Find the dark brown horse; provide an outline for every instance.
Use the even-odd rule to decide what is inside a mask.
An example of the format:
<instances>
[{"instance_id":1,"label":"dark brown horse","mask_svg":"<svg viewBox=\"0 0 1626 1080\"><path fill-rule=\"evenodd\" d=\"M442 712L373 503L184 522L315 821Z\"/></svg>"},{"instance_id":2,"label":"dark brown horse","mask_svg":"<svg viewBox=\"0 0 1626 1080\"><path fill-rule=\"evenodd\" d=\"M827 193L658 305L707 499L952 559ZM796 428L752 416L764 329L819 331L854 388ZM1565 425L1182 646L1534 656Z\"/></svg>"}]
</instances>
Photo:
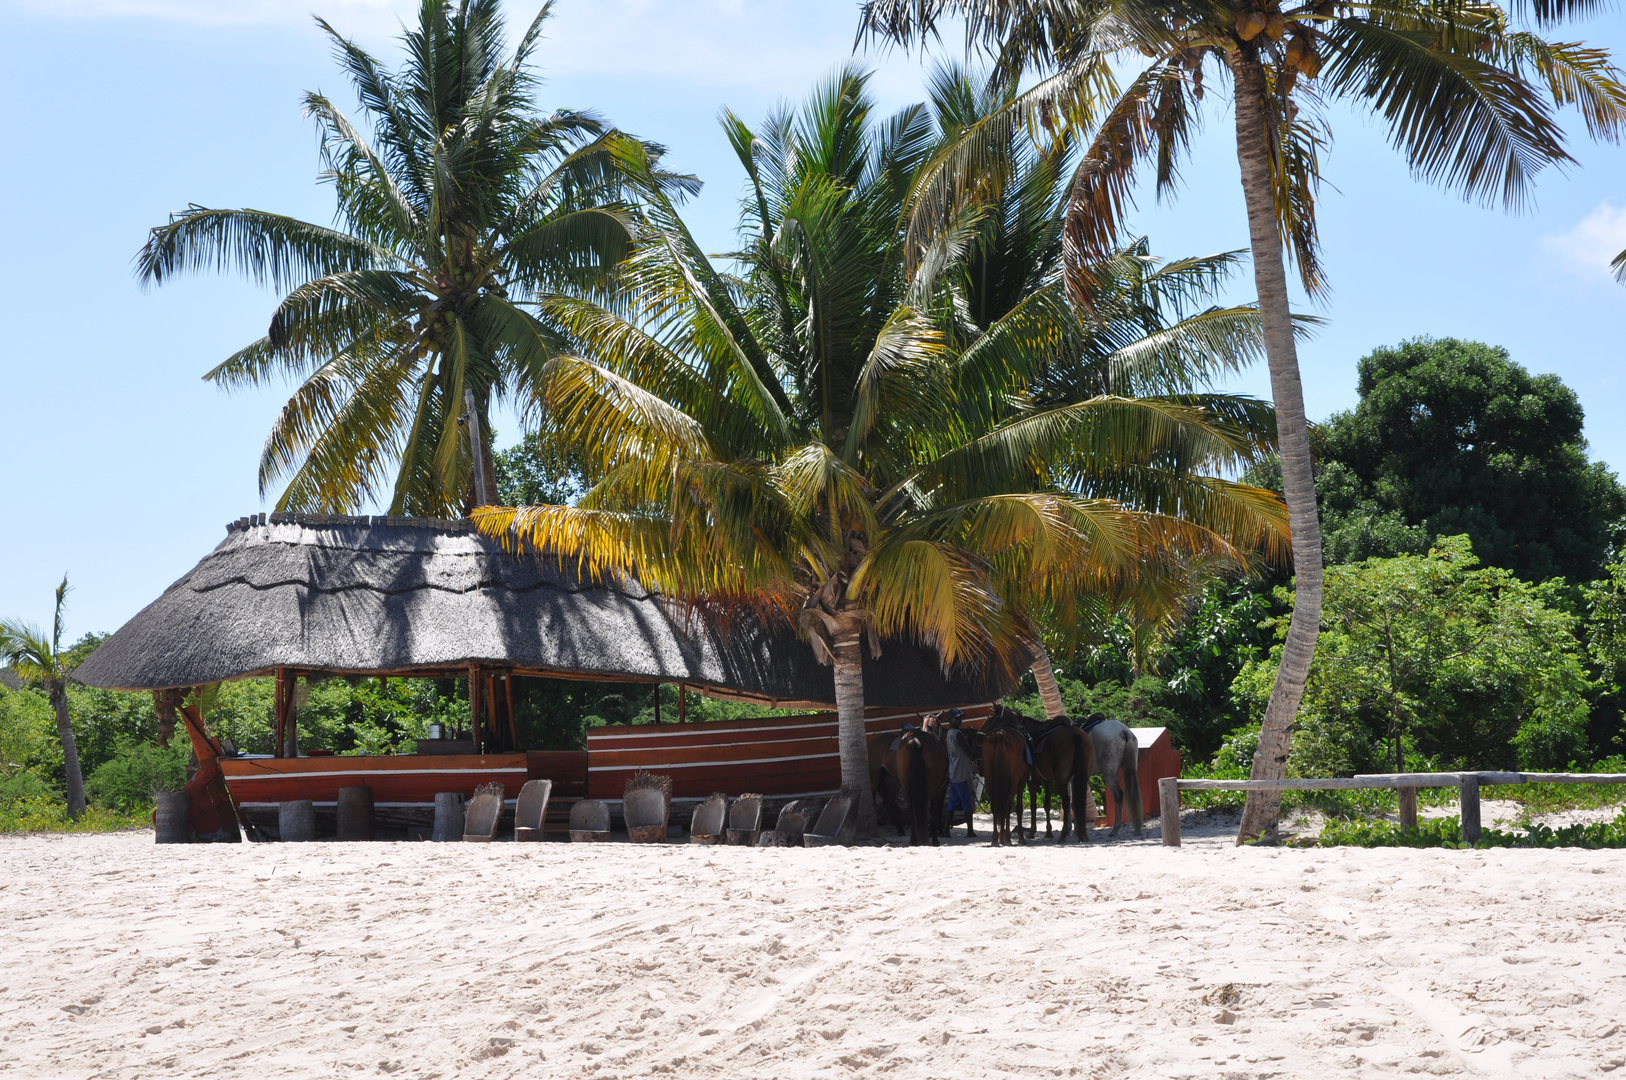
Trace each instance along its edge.
<instances>
[{"instance_id":1,"label":"dark brown horse","mask_svg":"<svg viewBox=\"0 0 1626 1080\"><path fill-rule=\"evenodd\" d=\"M910 845L937 844L947 785L947 753L944 744L935 732L918 728L905 728L900 732L881 732L869 738L869 752L872 789L899 832L904 832L900 808L909 815Z\"/></svg>"},{"instance_id":2,"label":"dark brown horse","mask_svg":"<svg viewBox=\"0 0 1626 1080\"><path fill-rule=\"evenodd\" d=\"M1025 842L1020 825L1020 795L1029 777L1028 751L1026 736L1020 725L1008 718L1016 715L996 707L995 712L984 725L979 767L986 781L986 793L993 815L993 844L997 846L1011 843L1011 819L1013 799L1017 800L1017 842Z\"/></svg>"},{"instance_id":3,"label":"dark brown horse","mask_svg":"<svg viewBox=\"0 0 1626 1080\"><path fill-rule=\"evenodd\" d=\"M1050 813L1050 797L1052 790L1059 795L1063 813L1062 843L1075 828L1080 843L1088 843L1090 839L1084 812L1086 801L1086 786L1093 767L1093 750L1090 740L1064 716L1042 723L1023 717L1021 722L1029 743L1032 765L1028 783L1031 810L1029 835L1036 837L1037 805L1042 790L1046 814L1047 839L1053 837Z\"/></svg>"}]
</instances>

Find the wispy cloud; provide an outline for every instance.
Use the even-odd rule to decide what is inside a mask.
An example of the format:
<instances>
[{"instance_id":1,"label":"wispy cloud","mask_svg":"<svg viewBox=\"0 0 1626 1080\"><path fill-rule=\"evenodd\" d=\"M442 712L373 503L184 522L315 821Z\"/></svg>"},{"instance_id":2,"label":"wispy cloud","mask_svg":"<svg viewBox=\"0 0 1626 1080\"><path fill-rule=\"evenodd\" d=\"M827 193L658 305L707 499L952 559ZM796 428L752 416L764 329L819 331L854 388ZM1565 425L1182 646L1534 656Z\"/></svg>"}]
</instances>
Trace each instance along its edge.
<instances>
[{"instance_id":1,"label":"wispy cloud","mask_svg":"<svg viewBox=\"0 0 1626 1080\"><path fill-rule=\"evenodd\" d=\"M543 71L552 76L601 75L645 82L667 78L686 85L764 89L801 88L852 54L857 20L856 0L610 0L559 0L545 31L548 44L541 57ZM0 0L0 10L65 21L139 20L209 29L260 26L298 31L311 28L311 13L318 13L346 35L384 53L402 24L414 20L416 0ZM885 60L861 51L858 58L875 68L881 94L917 96L921 76L915 58L892 53ZM529 20L542 0L511 0L506 8L511 24Z\"/></svg>"},{"instance_id":2,"label":"wispy cloud","mask_svg":"<svg viewBox=\"0 0 1626 1080\"><path fill-rule=\"evenodd\" d=\"M1602 284L1610 280L1610 262L1626 248L1626 207L1618 207L1607 199L1571 228L1563 232L1545 234L1539 242L1550 268L1573 277Z\"/></svg>"},{"instance_id":3,"label":"wispy cloud","mask_svg":"<svg viewBox=\"0 0 1626 1080\"><path fill-rule=\"evenodd\" d=\"M351 22L372 32L392 30L417 6L410 0L298 0L110 0L7 0L1 7L34 15L66 20L138 19L203 27L309 25L313 7L330 20Z\"/></svg>"}]
</instances>

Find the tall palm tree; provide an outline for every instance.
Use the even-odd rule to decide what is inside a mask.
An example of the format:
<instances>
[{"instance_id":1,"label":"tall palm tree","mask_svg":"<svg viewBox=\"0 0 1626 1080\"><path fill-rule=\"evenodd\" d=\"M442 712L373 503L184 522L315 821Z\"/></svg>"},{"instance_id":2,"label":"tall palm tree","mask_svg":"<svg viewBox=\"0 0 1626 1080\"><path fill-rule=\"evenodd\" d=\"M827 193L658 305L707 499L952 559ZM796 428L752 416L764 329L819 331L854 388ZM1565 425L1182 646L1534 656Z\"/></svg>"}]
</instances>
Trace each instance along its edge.
<instances>
[{"instance_id":1,"label":"tall palm tree","mask_svg":"<svg viewBox=\"0 0 1626 1080\"><path fill-rule=\"evenodd\" d=\"M722 273L701 253L668 199L647 180L646 230L622 276L632 294L621 312L580 298L553 300L546 308L583 346L583 356L556 358L547 368L546 405L554 430L572 433L594 486L576 505L477 510L481 531L577 562L590 574L629 572L675 597L725 608L749 605L795 621L834 673L843 782L860 794L861 828L872 828L865 741L862 647L878 655L887 639L912 638L935 648L945 666L1028 667L1036 637L1030 612L1075 604L1087 589L1108 590L1138 574L1146 559L1179 550L1251 550L1285 530L1273 495L1209 475L1262 454L1269 445L1269 410L1251 399L1045 395L1080 324L1067 304L1058 264L978 319L979 288L970 277L990 236L991 205L969 212L910 260L905 225L916 177L942 138L920 105L875 123L863 73L847 68L819 87L801 109L777 111L755 132L729 113L723 123L748 176L738 277ZM1203 524L1163 512L1143 512L1091 489L1096 467L1105 478L1139 469L1158 478L1166 504L1204 508ZM1143 368L1179 353L1178 333L1142 347Z\"/></svg>"},{"instance_id":2,"label":"tall palm tree","mask_svg":"<svg viewBox=\"0 0 1626 1080\"><path fill-rule=\"evenodd\" d=\"M1032 140L1002 118L1018 99L1016 79L1007 73L981 79L952 62L933 69L927 87L939 134L937 149L918 175L909 226L920 244L929 245L939 232L971 214L977 217L979 237L965 264L967 307L984 327L1004 319L1022 308L1066 312L1069 304L1063 285L1063 222L1074 142L1064 133L1041 154ZM1100 395L1165 396L1224 410L1232 400L1199 392L1260 356L1259 315L1252 307L1215 307L1211 297L1238 264L1238 252L1159 264L1143 239L1093 265L1089 319L1062 318L1067 334L1057 350L1006 357L1009 376L1030 381L1026 393L1031 399L1051 404L1080 402ZM1190 565L1146 560L1121 593L1088 592L1082 609L1073 603L1040 619L1067 650L1104 630L1113 611L1126 605L1154 623L1177 618L1190 576ZM1202 521L1207 508L1171 499L1160 472L1128 459L1120 463L1093 461L1070 476L1074 487L1142 509ZM1048 715L1060 716L1065 710L1046 650L1036 647L1032 670ZM961 176L952 195L937 189L969 146L975 147L975 169Z\"/></svg>"},{"instance_id":3,"label":"tall palm tree","mask_svg":"<svg viewBox=\"0 0 1626 1080\"><path fill-rule=\"evenodd\" d=\"M1277 422L1296 580L1296 606L1252 769L1255 780L1284 776L1290 733L1318 635L1322 573L1310 448L1290 312L1285 249L1312 297L1325 288L1314 221L1320 156L1328 141L1321 103L1341 98L1371 109L1417 175L1478 199L1517 207L1526 200L1533 175L1545 165L1571 161L1553 107L1576 106L1592 136L1616 139L1626 118L1626 88L1606 52L1583 44L1549 42L1520 24L1526 16L1539 29L1598 8L1592 0L1516 0L1507 7L1480 0L1122 0L865 0L860 32L896 42L924 41L947 14L963 16L968 42L996 50L1000 72L1038 72L1041 80L988 127L1019 125L1037 132L1066 127L1093 136L1073 176L1067 229L1070 281L1078 303L1089 305L1093 265L1117 240L1138 167L1153 161L1159 195L1172 190L1210 70L1231 79L1236 145ZM1252 792L1248 798L1238 842L1275 828L1280 793ZM984 140L972 139L933 183L940 194L954 191L982 157ZM1142 67L1121 90L1111 64L1127 59Z\"/></svg>"},{"instance_id":4,"label":"tall palm tree","mask_svg":"<svg viewBox=\"0 0 1626 1080\"><path fill-rule=\"evenodd\" d=\"M507 395L525 407L540 367L562 347L559 331L536 316L533 303L557 292L592 293L630 248L630 223L613 160L629 141L590 112L537 113L530 60L551 5L545 5L507 55L498 0L422 0L417 27L402 36L407 62L394 73L319 18L372 126L370 137L321 93L305 94L305 111L320 126L325 178L337 195L337 224L331 228L260 210L193 207L152 231L137 260L140 279L155 285L187 270L234 269L283 293L265 336L228 358L204 377L229 390L289 379L300 382L266 440L258 472L262 496L286 476L277 508L346 513L390 490L390 513L449 517L497 488L491 459L489 409ZM665 184L693 189L687 178L661 177Z\"/></svg>"},{"instance_id":5,"label":"tall palm tree","mask_svg":"<svg viewBox=\"0 0 1626 1080\"><path fill-rule=\"evenodd\" d=\"M66 574L55 593L55 608L51 633L48 637L36 627L18 620L0 621L0 661L12 667L23 680L44 685L55 715L59 738L63 749L68 814L75 819L84 811L86 805L82 772L70 719L66 690L66 681L71 668L62 649L63 611L69 587Z\"/></svg>"}]
</instances>

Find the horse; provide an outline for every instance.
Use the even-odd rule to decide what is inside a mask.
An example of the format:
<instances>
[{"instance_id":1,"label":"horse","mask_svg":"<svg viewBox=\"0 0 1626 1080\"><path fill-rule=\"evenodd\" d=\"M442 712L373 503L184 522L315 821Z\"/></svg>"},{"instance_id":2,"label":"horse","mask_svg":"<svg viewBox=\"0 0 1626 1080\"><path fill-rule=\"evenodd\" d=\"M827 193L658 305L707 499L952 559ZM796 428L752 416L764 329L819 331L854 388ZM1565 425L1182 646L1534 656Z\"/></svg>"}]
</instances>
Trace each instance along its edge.
<instances>
[{"instance_id":1,"label":"horse","mask_svg":"<svg viewBox=\"0 0 1626 1080\"><path fill-rule=\"evenodd\" d=\"M898 732L883 732L871 737L869 743L872 789L881 800L899 833L904 832L899 803L900 797L909 816L910 845L937 844L947 785L947 752L940 738L932 731L910 727Z\"/></svg>"},{"instance_id":2,"label":"horse","mask_svg":"<svg viewBox=\"0 0 1626 1080\"><path fill-rule=\"evenodd\" d=\"M1138 778L1138 743L1133 731L1120 722L1106 718L1104 714L1094 713L1082 727L1093 747L1092 774L1102 776L1115 800L1116 808L1116 822L1108 833L1109 837L1116 837L1124 820L1126 795L1129 803L1130 818L1135 837L1143 836L1144 806Z\"/></svg>"},{"instance_id":3,"label":"horse","mask_svg":"<svg viewBox=\"0 0 1626 1080\"><path fill-rule=\"evenodd\" d=\"M1028 787L1031 802L1029 835L1036 838L1038 792L1043 791L1046 814L1047 839L1052 838L1050 794L1054 789L1060 796L1063 813L1062 843L1075 828L1080 843L1090 843L1088 824L1084 817L1088 779L1092 772L1094 756L1091 742L1065 717L1054 718L1043 724L1025 718L1021 721L1031 749L1032 767Z\"/></svg>"},{"instance_id":4,"label":"horse","mask_svg":"<svg viewBox=\"0 0 1626 1080\"><path fill-rule=\"evenodd\" d=\"M986 791L993 813L993 846L1011 843L1011 816L1013 795L1017 800L1029 777L1027 737L1021 727L1007 719L1004 711L997 709L984 726L980 759L981 770L986 780ZM1019 821L1020 809L1018 804L1017 842L1025 843Z\"/></svg>"}]
</instances>

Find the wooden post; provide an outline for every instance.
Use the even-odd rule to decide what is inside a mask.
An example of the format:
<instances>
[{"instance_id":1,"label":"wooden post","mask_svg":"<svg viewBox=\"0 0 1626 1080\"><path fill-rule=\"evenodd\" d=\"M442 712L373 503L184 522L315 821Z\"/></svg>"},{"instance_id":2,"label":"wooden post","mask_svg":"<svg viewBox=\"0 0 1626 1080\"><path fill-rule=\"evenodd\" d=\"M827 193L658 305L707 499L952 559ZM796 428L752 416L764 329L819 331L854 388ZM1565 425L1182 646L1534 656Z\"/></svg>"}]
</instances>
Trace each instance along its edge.
<instances>
[{"instance_id":1,"label":"wooden post","mask_svg":"<svg viewBox=\"0 0 1626 1080\"><path fill-rule=\"evenodd\" d=\"M686 723L686 684L679 683L678 686L678 723Z\"/></svg>"},{"instance_id":2,"label":"wooden post","mask_svg":"<svg viewBox=\"0 0 1626 1080\"><path fill-rule=\"evenodd\" d=\"M511 672L503 675L504 697L508 728L511 739L510 749L516 752L520 750L517 728L517 720L515 714L512 689L513 677Z\"/></svg>"},{"instance_id":3,"label":"wooden post","mask_svg":"<svg viewBox=\"0 0 1626 1080\"><path fill-rule=\"evenodd\" d=\"M274 722L274 739L273 758L282 758L285 754L285 732L287 713L287 675L285 667L277 667L275 671L274 700L273 704Z\"/></svg>"},{"instance_id":4,"label":"wooden post","mask_svg":"<svg viewBox=\"0 0 1626 1080\"><path fill-rule=\"evenodd\" d=\"M283 735L283 757L298 757L297 711L294 705L300 676L297 671L288 673L285 690L286 694L283 707L285 717Z\"/></svg>"},{"instance_id":5,"label":"wooden post","mask_svg":"<svg viewBox=\"0 0 1626 1080\"><path fill-rule=\"evenodd\" d=\"M1459 781L1459 810L1462 840L1467 843L1477 843L1481 837L1481 820L1479 792L1479 775L1475 773L1462 775Z\"/></svg>"},{"instance_id":6,"label":"wooden post","mask_svg":"<svg viewBox=\"0 0 1626 1080\"><path fill-rule=\"evenodd\" d=\"M1179 795L1179 780L1175 777L1160 778L1158 782L1162 840L1163 846L1181 847L1181 837Z\"/></svg>"},{"instance_id":7,"label":"wooden post","mask_svg":"<svg viewBox=\"0 0 1626 1080\"><path fill-rule=\"evenodd\" d=\"M467 682L470 711L471 737L475 754L483 753L483 720L481 706L481 675L477 666L471 666L468 670Z\"/></svg>"},{"instance_id":8,"label":"wooden post","mask_svg":"<svg viewBox=\"0 0 1626 1080\"><path fill-rule=\"evenodd\" d=\"M190 794L190 817L192 830L199 840L219 842L241 842L241 835L238 829L238 812L231 799L219 764L220 745L208 732L200 710L196 705L187 705L180 709L178 715L182 720L198 761L198 770L184 788Z\"/></svg>"},{"instance_id":9,"label":"wooden post","mask_svg":"<svg viewBox=\"0 0 1626 1080\"><path fill-rule=\"evenodd\" d=\"M654 686L654 724L660 724L660 694L661 684L657 683Z\"/></svg>"},{"instance_id":10,"label":"wooden post","mask_svg":"<svg viewBox=\"0 0 1626 1080\"><path fill-rule=\"evenodd\" d=\"M1397 788L1399 799L1398 816L1400 828L1404 831L1413 832L1417 831L1418 789L1413 787Z\"/></svg>"}]
</instances>

